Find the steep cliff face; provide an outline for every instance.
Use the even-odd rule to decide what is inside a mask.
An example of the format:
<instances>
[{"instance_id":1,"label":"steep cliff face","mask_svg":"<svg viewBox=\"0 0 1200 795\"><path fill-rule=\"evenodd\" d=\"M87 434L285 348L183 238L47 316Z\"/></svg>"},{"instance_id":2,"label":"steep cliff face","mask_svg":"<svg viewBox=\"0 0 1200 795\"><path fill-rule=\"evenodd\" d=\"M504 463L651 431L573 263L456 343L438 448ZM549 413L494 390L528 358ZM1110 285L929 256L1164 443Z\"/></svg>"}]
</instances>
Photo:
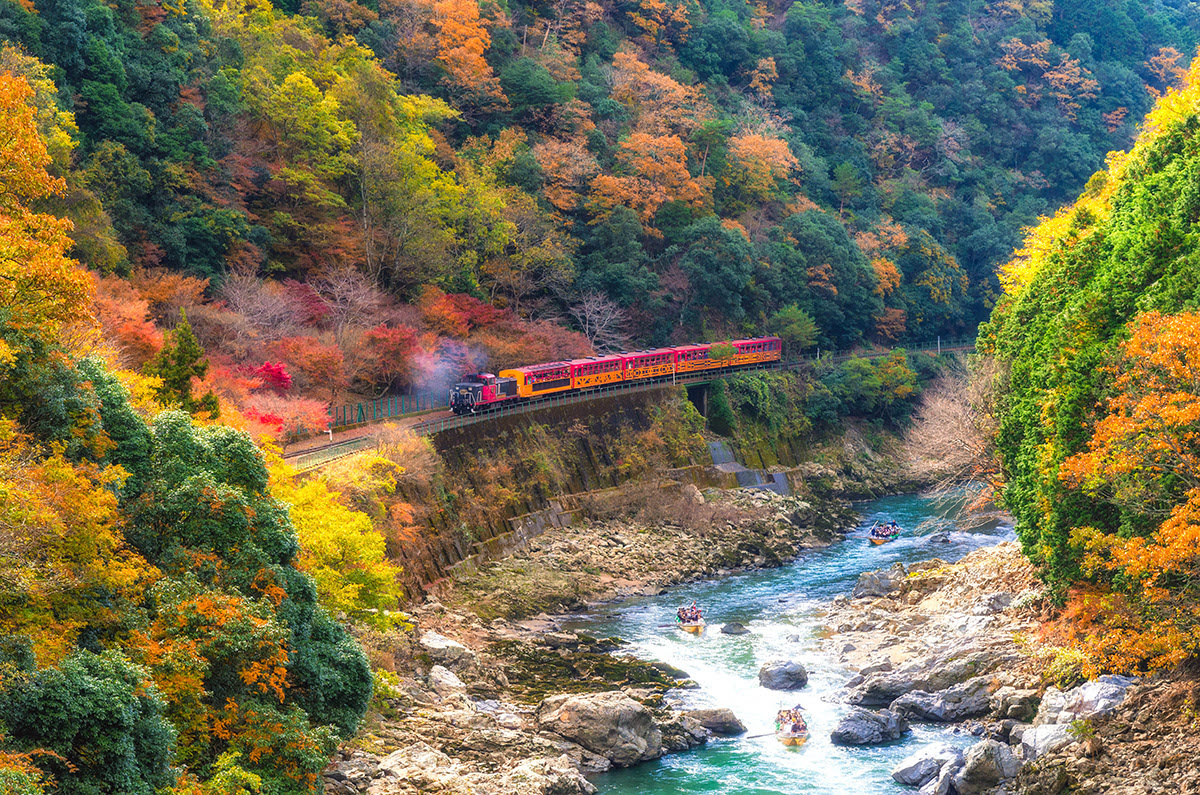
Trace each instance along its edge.
<instances>
[{"instance_id":1,"label":"steep cliff face","mask_svg":"<svg viewBox=\"0 0 1200 795\"><path fill-rule=\"evenodd\" d=\"M678 468L708 464L708 452L700 432L704 421L680 392L666 386L660 390L552 408L442 432L432 438L435 465L422 476L397 478L388 501L411 508L413 532L390 550L404 566L408 593L416 593L459 567L472 565L477 558L503 555L549 526L568 524L581 514L579 495L598 492L635 481L653 481Z\"/></svg>"}]
</instances>

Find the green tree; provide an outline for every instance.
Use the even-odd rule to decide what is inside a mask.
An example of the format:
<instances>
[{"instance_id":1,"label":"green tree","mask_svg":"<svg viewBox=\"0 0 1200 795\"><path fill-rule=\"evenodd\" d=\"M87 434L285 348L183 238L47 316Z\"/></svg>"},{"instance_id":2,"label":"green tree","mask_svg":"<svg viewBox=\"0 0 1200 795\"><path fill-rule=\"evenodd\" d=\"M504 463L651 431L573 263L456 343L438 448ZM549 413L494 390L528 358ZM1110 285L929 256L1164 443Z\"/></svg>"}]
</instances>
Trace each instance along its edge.
<instances>
[{"instance_id":1,"label":"green tree","mask_svg":"<svg viewBox=\"0 0 1200 795\"><path fill-rule=\"evenodd\" d=\"M81 650L64 660L58 667L6 676L0 684L0 723L9 741L24 750L45 749L55 754L37 757L57 781L56 792L62 795L97 795L101 793L127 793L131 795L152 795L175 783L176 774L170 766L174 732L164 716L164 702L145 669L133 664L116 650L98 654Z\"/></svg>"},{"instance_id":2,"label":"green tree","mask_svg":"<svg viewBox=\"0 0 1200 795\"><path fill-rule=\"evenodd\" d=\"M773 333L783 340L789 355L794 356L813 347L817 341L818 330L815 322L809 314L795 304L791 304L778 310L770 319L769 326Z\"/></svg>"},{"instance_id":3,"label":"green tree","mask_svg":"<svg viewBox=\"0 0 1200 795\"><path fill-rule=\"evenodd\" d=\"M207 412L214 418L219 415L219 404L215 395L210 390L198 399L193 396L192 378L204 378L207 373L209 365L203 350L188 321L185 310L181 310L180 320L172 332L168 332L160 353L146 368L147 374L158 377L162 383L157 392L159 399L165 404L179 407L190 413Z\"/></svg>"}]
</instances>

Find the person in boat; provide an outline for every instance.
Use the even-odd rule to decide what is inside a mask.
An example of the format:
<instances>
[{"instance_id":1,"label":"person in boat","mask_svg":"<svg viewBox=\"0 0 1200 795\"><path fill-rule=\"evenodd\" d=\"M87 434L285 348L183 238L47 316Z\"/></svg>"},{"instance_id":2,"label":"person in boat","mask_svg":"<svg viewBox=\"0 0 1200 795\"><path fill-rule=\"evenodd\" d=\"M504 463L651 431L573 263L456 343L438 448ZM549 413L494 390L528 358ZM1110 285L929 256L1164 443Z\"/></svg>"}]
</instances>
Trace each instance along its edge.
<instances>
[{"instance_id":1,"label":"person in boat","mask_svg":"<svg viewBox=\"0 0 1200 795\"><path fill-rule=\"evenodd\" d=\"M900 532L900 528L895 520L893 518L886 527L886 531L889 536L898 534Z\"/></svg>"},{"instance_id":2,"label":"person in boat","mask_svg":"<svg viewBox=\"0 0 1200 795\"><path fill-rule=\"evenodd\" d=\"M785 709L779 711L776 722L778 730L798 734L805 733L809 730L802 714L802 707L797 706L791 709Z\"/></svg>"}]
</instances>

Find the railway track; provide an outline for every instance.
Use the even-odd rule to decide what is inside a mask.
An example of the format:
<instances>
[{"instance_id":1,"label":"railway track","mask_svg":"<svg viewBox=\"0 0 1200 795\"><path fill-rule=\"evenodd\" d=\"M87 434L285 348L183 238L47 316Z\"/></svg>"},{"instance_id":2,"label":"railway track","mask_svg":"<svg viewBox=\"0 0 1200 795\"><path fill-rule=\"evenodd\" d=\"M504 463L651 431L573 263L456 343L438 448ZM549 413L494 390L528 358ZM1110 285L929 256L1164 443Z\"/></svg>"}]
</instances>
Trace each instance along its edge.
<instances>
[{"instance_id":1,"label":"railway track","mask_svg":"<svg viewBox=\"0 0 1200 795\"><path fill-rule=\"evenodd\" d=\"M801 359L746 366L713 373L695 373L682 376L669 376L626 384L620 384L527 400L515 405L498 407L475 414L456 416L447 410L431 414L427 411L418 418L412 415L383 418L377 421L404 422L415 434L431 435L452 429L494 420L504 417L530 413L551 407L570 405L620 394L630 394L679 385L697 385L738 372L794 369L814 363L815 359ZM284 455L284 459L301 471L308 471L370 448L375 444L374 434L368 434ZM839 361L857 356L863 358L879 358L891 354L891 349L876 352L835 354L821 357ZM972 341L936 345L937 353L974 350ZM933 352L935 345L921 348L906 348L911 352Z\"/></svg>"}]
</instances>

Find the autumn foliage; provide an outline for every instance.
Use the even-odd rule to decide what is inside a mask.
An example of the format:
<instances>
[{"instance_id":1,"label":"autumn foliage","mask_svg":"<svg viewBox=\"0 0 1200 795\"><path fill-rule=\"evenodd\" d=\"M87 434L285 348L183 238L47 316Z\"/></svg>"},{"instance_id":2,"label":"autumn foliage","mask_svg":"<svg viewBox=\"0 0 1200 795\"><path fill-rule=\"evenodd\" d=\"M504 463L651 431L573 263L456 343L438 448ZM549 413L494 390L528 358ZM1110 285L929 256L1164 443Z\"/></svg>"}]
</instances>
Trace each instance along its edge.
<instances>
[{"instance_id":1,"label":"autumn foliage","mask_svg":"<svg viewBox=\"0 0 1200 795\"><path fill-rule=\"evenodd\" d=\"M1064 461L1059 477L1091 494L1098 494L1150 520L1144 533L1130 537L1112 536L1090 527L1077 528L1072 539L1086 549L1084 568L1112 583L1111 612L1101 614L1088 638L1098 669L1111 670L1169 667L1200 652L1200 547L1200 441L1195 430L1200 422L1200 316L1191 312L1170 317L1153 311L1139 318L1122 350L1122 357L1104 414L1095 425L1087 450Z\"/></svg>"}]
</instances>

